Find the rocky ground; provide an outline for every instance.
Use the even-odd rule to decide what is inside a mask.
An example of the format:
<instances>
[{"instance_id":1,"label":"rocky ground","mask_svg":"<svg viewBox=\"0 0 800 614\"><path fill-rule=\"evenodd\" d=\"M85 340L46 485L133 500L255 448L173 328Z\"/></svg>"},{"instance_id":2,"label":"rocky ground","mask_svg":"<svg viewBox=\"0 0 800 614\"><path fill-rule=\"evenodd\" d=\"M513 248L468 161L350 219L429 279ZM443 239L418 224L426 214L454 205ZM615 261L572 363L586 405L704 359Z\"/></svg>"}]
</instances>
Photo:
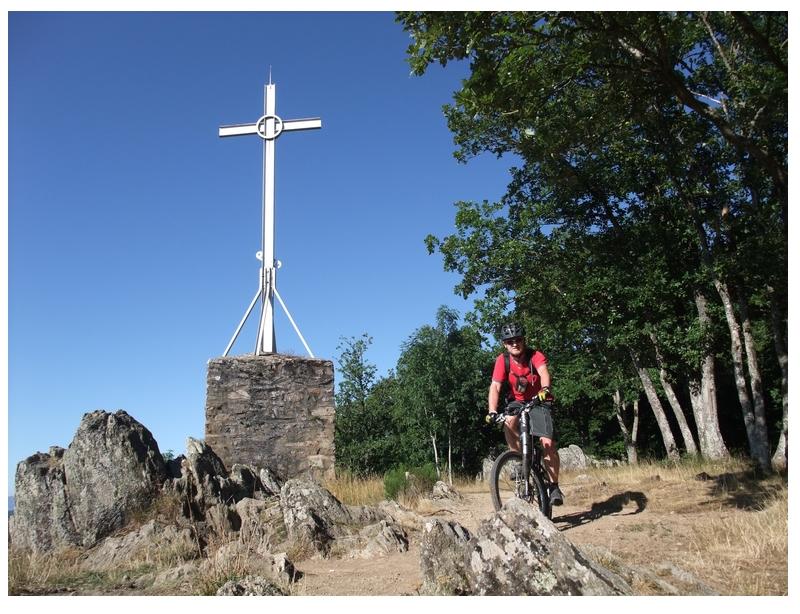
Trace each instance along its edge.
<instances>
[{"instance_id":1,"label":"rocky ground","mask_svg":"<svg viewBox=\"0 0 800 614\"><path fill-rule=\"evenodd\" d=\"M33 455L18 465L16 480L17 507L9 522L9 594L122 595L274 594L305 595L530 594L743 595L783 595L788 593L788 490L785 476L758 477L746 463L651 465L565 470L560 480L567 504L555 509L552 523L528 505L512 499L500 513L493 512L486 482L460 482L455 494L441 481L406 508L385 501L366 506L359 503L379 497L381 482L368 498L342 492L341 498L308 477L283 480L270 469L235 464L229 472L207 443L189 438L186 454L165 464L149 431L123 411L86 413L70 447Z\"/></svg>"},{"instance_id":2,"label":"rocky ground","mask_svg":"<svg viewBox=\"0 0 800 614\"><path fill-rule=\"evenodd\" d=\"M562 477L561 481L566 498L565 505L554 509L553 523L575 546L584 547L603 563L612 568L616 559L643 572L632 584L636 594L645 595L661 594L656 583L661 577L682 589L686 595L712 593L723 594L741 594L743 589L731 567L738 563L696 552L704 546L696 541L697 528L727 517L733 519L757 504L758 492L725 492L718 488L719 481L661 479L657 474L623 487L605 484L601 479L578 473ZM418 541L412 540L408 551L370 560L305 560L295 565L304 575L295 588L296 595L417 595L422 583ZM488 491L478 486L474 492L462 492L462 499L425 503L419 507L427 515L455 521L472 531L493 511ZM762 576L765 594L785 594L788 590L786 558L755 564L747 573Z\"/></svg>"}]
</instances>

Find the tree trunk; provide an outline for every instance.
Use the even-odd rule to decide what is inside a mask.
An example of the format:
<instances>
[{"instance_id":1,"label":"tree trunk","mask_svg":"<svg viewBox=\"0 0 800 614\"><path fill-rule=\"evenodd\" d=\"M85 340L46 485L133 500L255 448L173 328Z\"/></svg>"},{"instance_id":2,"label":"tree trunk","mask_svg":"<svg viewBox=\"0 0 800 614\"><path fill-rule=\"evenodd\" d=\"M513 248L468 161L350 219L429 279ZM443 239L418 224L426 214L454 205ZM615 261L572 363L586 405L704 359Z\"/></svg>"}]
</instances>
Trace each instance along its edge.
<instances>
[{"instance_id":1,"label":"tree trunk","mask_svg":"<svg viewBox=\"0 0 800 614\"><path fill-rule=\"evenodd\" d=\"M772 468L777 471L785 471L788 467L788 355L784 332L785 327L781 313L770 287L771 303L771 319L773 331L775 349L781 371L781 389L783 414L782 427L777 446L771 460Z\"/></svg>"},{"instance_id":2,"label":"tree trunk","mask_svg":"<svg viewBox=\"0 0 800 614\"><path fill-rule=\"evenodd\" d=\"M750 377L750 387L752 395L755 423L755 429L758 445L758 454L757 459L762 469L767 470L771 469L770 450L766 414L765 402L755 342L753 337L748 305L743 291L740 287L738 293L739 297L740 315L742 322L742 330L748 370Z\"/></svg>"},{"instance_id":3,"label":"tree trunk","mask_svg":"<svg viewBox=\"0 0 800 614\"><path fill-rule=\"evenodd\" d=\"M689 382L690 398L698 434L698 438L701 454L705 458L714 460L728 458L730 455L720 432L716 391L716 379L715 358L711 350L707 350L701 366L701 378L699 382L695 379ZM704 294L698 290L695 293L695 302L698 313L698 318L704 328L708 328L710 324L710 318L708 314L707 300Z\"/></svg>"},{"instance_id":4,"label":"tree trunk","mask_svg":"<svg viewBox=\"0 0 800 614\"><path fill-rule=\"evenodd\" d=\"M617 420L623 434L627 457L629 464L637 464L636 435L638 428L638 399L634 404L634 416L633 427L630 431L624 421L624 416L626 409L626 404L622 398L621 392L618 388L613 394L614 406Z\"/></svg>"},{"instance_id":5,"label":"tree trunk","mask_svg":"<svg viewBox=\"0 0 800 614\"><path fill-rule=\"evenodd\" d=\"M714 284L722 301L731 339L731 353L733 361L735 381L747 434L751 457L764 469L769 469L769 445L757 423L747 386L744 366L741 330L734 311L733 305L727 285L715 277Z\"/></svg>"},{"instance_id":6,"label":"tree trunk","mask_svg":"<svg viewBox=\"0 0 800 614\"><path fill-rule=\"evenodd\" d=\"M629 461L632 464L638 464L638 458L637 445L638 439L639 417L639 398L637 397L633 402L633 413L634 417L633 424L631 431L631 449L629 452Z\"/></svg>"},{"instance_id":7,"label":"tree trunk","mask_svg":"<svg viewBox=\"0 0 800 614\"><path fill-rule=\"evenodd\" d=\"M452 432L448 431L448 479L449 485L453 485L452 466L452 440L451 433Z\"/></svg>"},{"instance_id":8,"label":"tree trunk","mask_svg":"<svg viewBox=\"0 0 800 614\"><path fill-rule=\"evenodd\" d=\"M668 459L675 461L679 460L679 453L664 410L648 372L644 367L642 367L636 354L631 350L631 357L644 389L648 400L656 419L666 451Z\"/></svg>"},{"instance_id":9,"label":"tree trunk","mask_svg":"<svg viewBox=\"0 0 800 614\"><path fill-rule=\"evenodd\" d=\"M697 456L697 446L693 435L689 426L682 408L672 385L669 381L664 359L659 348L655 334L651 332L650 337L654 347L657 361L659 368L659 375L661 383L669 403L672 408L679 426L685 445L687 454L693 456Z\"/></svg>"},{"instance_id":10,"label":"tree trunk","mask_svg":"<svg viewBox=\"0 0 800 614\"><path fill-rule=\"evenodd\" d=\"M437 478L441 477L439 462L439 458L437 445L435 433L431 433L430 436L432 443L433 450L434 454L436 473L437 473Z\"/></svg>"}]
</instances>

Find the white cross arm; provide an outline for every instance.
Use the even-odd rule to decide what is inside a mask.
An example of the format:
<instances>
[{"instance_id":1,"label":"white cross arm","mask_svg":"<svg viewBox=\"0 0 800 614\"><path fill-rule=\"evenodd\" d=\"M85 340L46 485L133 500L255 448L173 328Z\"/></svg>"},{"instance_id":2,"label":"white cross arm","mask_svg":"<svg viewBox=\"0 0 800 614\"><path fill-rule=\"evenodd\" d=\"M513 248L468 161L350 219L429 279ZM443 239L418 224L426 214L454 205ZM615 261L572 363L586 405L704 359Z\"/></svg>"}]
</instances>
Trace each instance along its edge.
<instances>
[{"instance_id":1,"label":"white cross arm","mask_svg":"<svg viewBox=\"0 0 800 614\"><path fill-rule=\"evenodd\" d=\"M323 128L321 118L304 118L306 119L283 120L283 127L282 131L292 131L319 129ZM219 127L219 137L227 137L254 134L258 134L257 123L239 124Z\"/></svg>"}]
</instances>

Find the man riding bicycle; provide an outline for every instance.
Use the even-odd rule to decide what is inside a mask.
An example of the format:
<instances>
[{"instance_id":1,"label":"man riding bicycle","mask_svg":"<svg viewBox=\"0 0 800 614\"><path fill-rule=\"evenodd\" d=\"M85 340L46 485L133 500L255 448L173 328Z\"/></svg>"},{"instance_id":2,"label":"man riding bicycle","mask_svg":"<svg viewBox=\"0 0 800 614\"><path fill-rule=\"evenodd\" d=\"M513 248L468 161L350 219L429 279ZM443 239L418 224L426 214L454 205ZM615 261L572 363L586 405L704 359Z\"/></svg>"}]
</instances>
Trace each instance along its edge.
<instances>
[{"instance_id":1,"label":"man riding bicycle","mask_svg":"<svg viewBox=\"0 0 800 614\"><path fill-rule=\"evenodd\" d=\"M526 344L524 328L515 322L501 326L501 340L507 350L496 359L488 396L488 410L490 415L496 414L498 410L503 384L509 382L509 394L507 400L520 403L530 401L537 395L541 401L554 400L550 390L551 379L547 366L547 359L542 352L529 349ZM543 453L542 458L551 483L550 500L551 505L563 505L563 494L558 485L560 459L553 439L540 437ZM510 449L520 452L519 439L519 417L510 415L504 422L504 434Z\"/></svg>"}]
</instances>

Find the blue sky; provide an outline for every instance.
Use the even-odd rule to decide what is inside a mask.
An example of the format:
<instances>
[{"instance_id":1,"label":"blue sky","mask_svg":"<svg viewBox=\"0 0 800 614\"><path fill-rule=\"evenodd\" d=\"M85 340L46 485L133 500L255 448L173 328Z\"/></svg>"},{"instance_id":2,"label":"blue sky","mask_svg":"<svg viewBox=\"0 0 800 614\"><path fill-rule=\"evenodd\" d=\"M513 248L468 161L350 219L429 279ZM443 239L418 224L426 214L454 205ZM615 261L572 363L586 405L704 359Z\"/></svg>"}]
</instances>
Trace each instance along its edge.
<instances>
[{"instance_id":1,"label":"blue sky","mask_svg":"<svg viewBox=\"0 0 800 614\"><path fill-rule=\"evenodd\" d=\"M471 305L452 294L457 276L443 272L440 255L428 256L423 237L451 233L456 200L497 200L507 183L509 162L485 156L461 165L452 156L454 145L441 110L465 75L466 66L433 67L424 77L412 77L404 56L409 38L389 12L283 13L10 13L8 21L8 487L12 490L15 464L34 452L69 444L83 414L96 409L127 411L151 430L163 451L184 452L187 436L203 438L206 362L221 355L257 288L261 229L261 141L255 136L219 139L219 125L253 122L262 114L263 90L270 67L277 87L277 114L285 119L321 116L323 130L282 135L277 143L276 255L283 263L277 286L316 357L335 359L340 338L368 333L375 339L368 356L383 375L396 364L402 342L419 326L433 322L437 307L445 303L464 313ZM277 351L304 354L303 346L276 303ZM252 315L231 354L252 353L255 343L257 317Z\"/></svg>"}]
</instances>

